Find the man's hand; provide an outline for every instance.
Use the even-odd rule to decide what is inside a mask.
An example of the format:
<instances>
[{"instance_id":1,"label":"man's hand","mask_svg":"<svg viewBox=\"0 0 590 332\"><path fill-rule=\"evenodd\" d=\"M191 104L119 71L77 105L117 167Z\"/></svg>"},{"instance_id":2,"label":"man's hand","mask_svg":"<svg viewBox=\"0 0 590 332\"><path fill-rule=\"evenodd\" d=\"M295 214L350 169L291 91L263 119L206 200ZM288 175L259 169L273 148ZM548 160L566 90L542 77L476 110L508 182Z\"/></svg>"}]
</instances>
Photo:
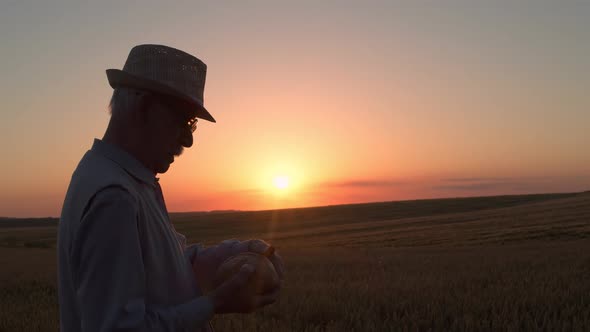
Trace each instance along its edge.
<instances>
[{"instance_id":1,"label":"man's hand","mask_svg":"<svg viewBox=\"0 0 590 332\"><path fill-rule=\"evenodd\" d=\"M236 254L243 252L252 252L264 255L271 261L281 281L284 279L285 271L284 264L282 259L276 250L272 249L271 250L272 246L263 240L259 239L250 239L252 240L243 241L237 244L236 245ZM266 255L268 252L272 252L272 254L268 256Z\"/></svg>"},{"instance_id":2,"label":"man's hand","mask_svg":"<svg viewBox=\"0 0 590 332\"><path fill-rule=\"evenodd\" d=\"M245 297L239 294L249 294L241 291L247 286L249 278L254 274L254 268L250 265L243 265L240 272L232 278L222 284L207 295L212 301L215 314L234 313L250 313L264 306L275 302L279 295L279 288L269 293L261 295L256 295L252 297Z\"/></svg>"},{"instance_id":3,"label":"man's hand","mask_svg":"<svg viewBox=\"0 0 590 332\"><path fill-rule=\"evenodd\" d=\"M236 239L228 239L230 240L225 240L215 246L204 248L198 251L197 252L195 257L192 262L193 272L198 283L201 288L202 289L207 292L212 290L214 277L221 264L228 258L234 255L233 253L236 245L240 243L240 241Z\"/></svg>"},{"instance_id":4,"label":"man's hand","mask_svg":"<svg viewBox=\"0 0 590 332\"><path fill-rule=\"evenodd\" d=\"M217 245L212 247L206 248L198 252L193 262L193 270L198 283L206 291L211 290L213 286L213 278L220 265L228 258L244 252L253 252L263 254L267 252L271 246L263 240L257 239L253 239L239 242L236 238L223 241ZM272 254L267 256L273 265L282 284L285 273L284 262L275 249ZM276 289L280 289L280 283Z\"/></svg>"}]
</instances>

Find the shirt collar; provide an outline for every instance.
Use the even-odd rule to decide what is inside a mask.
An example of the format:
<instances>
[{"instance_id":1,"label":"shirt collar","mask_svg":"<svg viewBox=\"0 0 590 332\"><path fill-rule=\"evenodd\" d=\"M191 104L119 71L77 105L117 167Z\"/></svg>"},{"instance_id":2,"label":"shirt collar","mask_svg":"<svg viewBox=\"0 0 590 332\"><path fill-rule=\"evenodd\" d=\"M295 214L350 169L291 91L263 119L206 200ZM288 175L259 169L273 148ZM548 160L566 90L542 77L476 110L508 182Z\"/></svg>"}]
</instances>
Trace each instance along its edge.
<instances>
[{"instance_id":1,"label":"shirt collar","mask_svg":"<svg viewBox=\"0 0 590 332\"><path fill-rule=\"evenodd\" d=\"M154 173L147 168L138 160L130 154L121 148L115 145L107 143L99 139L94 139L93 146L90 150L100 154L116 163L131 175L137 179L150 185L156 187L158 179L155 177Z\"/></svg>"}]
</instances>

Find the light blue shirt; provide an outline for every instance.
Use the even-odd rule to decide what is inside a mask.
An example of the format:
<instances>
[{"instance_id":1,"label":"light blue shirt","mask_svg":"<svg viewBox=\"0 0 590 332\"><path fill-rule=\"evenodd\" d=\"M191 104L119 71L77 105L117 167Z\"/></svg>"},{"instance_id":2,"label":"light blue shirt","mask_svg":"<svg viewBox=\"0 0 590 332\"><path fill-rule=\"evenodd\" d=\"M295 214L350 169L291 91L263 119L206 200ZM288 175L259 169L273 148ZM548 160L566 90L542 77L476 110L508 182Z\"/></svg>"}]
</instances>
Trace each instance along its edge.
<instances>
[{"instance_id":1,"label":"light blue shirt","mask_svg":"<svg viewBox=\"0 0 590 332\"><path fill-rule=\"evenodd\" d=\"M177 232L169 220L163 200L159 200L157 179L154 174L124 150L96 139L91 149L84 156L72 176L63 206L58 231L58 278L60 310L60 332L127 331L212 331L210 320L215 312L211 300L203 295L197 284L191 264L201 249L207 256L207 250L198 244L187 246L185 237Z\"/></svg>"}]
</instances>

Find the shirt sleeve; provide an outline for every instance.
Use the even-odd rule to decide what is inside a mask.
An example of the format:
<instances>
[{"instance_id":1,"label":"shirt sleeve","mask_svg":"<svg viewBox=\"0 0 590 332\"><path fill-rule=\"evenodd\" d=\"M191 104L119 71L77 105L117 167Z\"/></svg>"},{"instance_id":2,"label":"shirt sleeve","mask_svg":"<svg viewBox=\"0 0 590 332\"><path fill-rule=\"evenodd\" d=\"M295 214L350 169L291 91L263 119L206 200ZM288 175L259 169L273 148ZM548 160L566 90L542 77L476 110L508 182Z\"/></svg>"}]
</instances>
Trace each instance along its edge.
<instances>
[{"instance_id":1,"label":"shirt sleeve","mask_svg":"<svg viewBox=\"0 0 590 332\"><path fill-rule=\"evenodd\" d=\"M95 195L82 219L74 238L71 255L72 271L81 319L81 331L87 332L110 331L193 331L206 325L213 315L214 309L211 300L205 296L198 297L186 303L168 307L148 307L145 300L146 282L137 222L138 210L136 202L129 192L120 187L108 187Z\"/></svg>"},{"instance_id":2,"label":"shirt sleeve","mask_svg":"<svg viewBox=\"0 0 590 332\"><path fill-rule=\"evenodd\" d=\"M199 243L195 244L187 245L187 240L185 236L183 234L179 233L175 230L174 231L177 239L181 247L183 252L186 259L192 263L190 264L194 264L194 261L198 254L204 247L203 245Z\"/></svg>"},{"instance_id":3,"label":"shirt sleeve","mask_svg":"<svg viewBox=\"0 0 590 332\"><path fill-rule=\"evenodd\" d=\"M224 260L240 252L236 250L239 245L240 241L236 239L228 239L230 240L225 240L216 245L209 247L200 247L198 252L196 254L199 259L203 260L209 260L213 261L217 264L221 264Z\"/></svg>"}]
</instances>

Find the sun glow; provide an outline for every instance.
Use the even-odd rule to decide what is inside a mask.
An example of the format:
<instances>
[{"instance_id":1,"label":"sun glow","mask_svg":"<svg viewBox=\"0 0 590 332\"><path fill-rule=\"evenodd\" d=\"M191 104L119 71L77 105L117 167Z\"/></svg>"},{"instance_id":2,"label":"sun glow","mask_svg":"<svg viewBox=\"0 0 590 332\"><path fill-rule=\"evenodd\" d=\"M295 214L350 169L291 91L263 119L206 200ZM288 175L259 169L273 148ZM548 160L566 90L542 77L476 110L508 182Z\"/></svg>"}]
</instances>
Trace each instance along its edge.
<instances>
[{"instance_id":1,"label":"sun glow","mask_svg":"<svg viewBox=\"0 0 590 332\"><path fill-rule=\"evenodd\" d=\"M286 176L276 176L273 181L274 185L276 188L284 190L285 189L289 186L289 178Z\"/></svg>"}]
</instances>

